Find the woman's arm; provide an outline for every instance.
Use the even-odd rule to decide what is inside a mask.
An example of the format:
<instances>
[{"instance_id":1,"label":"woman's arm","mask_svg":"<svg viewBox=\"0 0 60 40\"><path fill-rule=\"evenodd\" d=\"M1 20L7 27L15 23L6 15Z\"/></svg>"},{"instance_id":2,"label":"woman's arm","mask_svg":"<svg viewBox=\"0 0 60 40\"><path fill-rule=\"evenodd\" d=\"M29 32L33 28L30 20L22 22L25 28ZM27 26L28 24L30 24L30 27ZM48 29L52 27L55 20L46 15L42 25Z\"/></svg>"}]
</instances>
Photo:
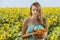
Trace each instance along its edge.
<instances>
[{"instance_id":1,"label":"woman's arm","mask_svg":"<svg viewBox=\"0 0 60 40\"><path fill-rule=\"evenodd\" d=\"M44 17L44 23L46 32L45 33L44 35L43 33L44 38L47 38L48 30L48 24L46 19Z\"/></svg>"},{"instance_id":2,"label":"woman's arm","mask_svg":"<svg viewBox=\"0 0 60 40\"><path fill-rule=\"evenodd\" d=\"M31 34L26 34L26 30L28 25L29 19L30 18L26 18L23 23L22 28L22 38L24 39L30 36L32 36L32 32Z\"/></svg>"}]
</instances>

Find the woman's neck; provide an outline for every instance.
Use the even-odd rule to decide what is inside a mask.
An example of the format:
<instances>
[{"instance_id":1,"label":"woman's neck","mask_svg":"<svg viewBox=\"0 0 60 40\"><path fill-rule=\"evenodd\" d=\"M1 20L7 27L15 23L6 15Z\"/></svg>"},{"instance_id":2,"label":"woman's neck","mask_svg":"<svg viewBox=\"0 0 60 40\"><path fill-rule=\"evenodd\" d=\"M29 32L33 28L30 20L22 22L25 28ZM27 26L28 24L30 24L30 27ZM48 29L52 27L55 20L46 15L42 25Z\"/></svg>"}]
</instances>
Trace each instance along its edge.
<instances>
[{"instance_id":1,"label":"woman's neck","mask_svg":"<svg viewBox=\"0 0 60 40\"><path fill-rule=\"evenodd\" d=\"M31 18L32 22L37 23L39 23L37 19L37 16L36 18L32 16Z\"/></svg>"},{"instance_id":2,"label":"woman's neck","mask_svg":"<svg viewBox=\"0 0 60 40\"><path fill-rule=\"evenodd\" d=\"M36 20L37 22L37 17L32 16L31 18L32 20Z\"/></svg>"}]
</instances>

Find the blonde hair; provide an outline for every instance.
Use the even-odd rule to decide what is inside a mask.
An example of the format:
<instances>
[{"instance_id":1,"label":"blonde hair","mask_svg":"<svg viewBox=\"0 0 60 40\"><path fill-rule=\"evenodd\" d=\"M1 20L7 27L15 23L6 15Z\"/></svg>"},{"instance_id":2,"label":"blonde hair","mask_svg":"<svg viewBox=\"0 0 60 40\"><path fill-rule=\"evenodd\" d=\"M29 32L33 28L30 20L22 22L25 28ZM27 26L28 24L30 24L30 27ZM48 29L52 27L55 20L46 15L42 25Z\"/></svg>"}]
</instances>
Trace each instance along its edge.
<instances>
[{"instance_id":1,"label":"blonde hair","mask_svg":"<svg viewBox=\"0 0 60 40\"><path fill-rule=\"evenodd\" d=\"M32 17L32 11L31 13L32 7L32 6L36 6L38 9L38 14L37 19L41 25L42 24L46 29L47 25L46 27L46 21L45 17L44 17L41 9L41 5L37 2L35 2L31 5L30 10L30 14Z\"/></svg>"}]
</instances>

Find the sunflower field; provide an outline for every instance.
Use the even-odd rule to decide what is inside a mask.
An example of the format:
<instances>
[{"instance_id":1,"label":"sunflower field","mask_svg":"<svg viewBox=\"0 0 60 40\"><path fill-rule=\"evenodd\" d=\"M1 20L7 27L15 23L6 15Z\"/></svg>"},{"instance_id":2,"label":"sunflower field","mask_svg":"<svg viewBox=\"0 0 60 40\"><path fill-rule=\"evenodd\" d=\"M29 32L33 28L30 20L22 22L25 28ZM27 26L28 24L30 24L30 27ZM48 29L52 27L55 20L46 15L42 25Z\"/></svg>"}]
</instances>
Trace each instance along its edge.
<instances>
[{"instance_id":1,"label":"sunflower field","mask_svg":"<svg viewBox=\"0 0 60 40\"><path fill-rule=\"evenodd\" d=\"M0 40L22 40L21 35L22 24L23 22L26 17L30 17L30 9L28 8L0 8ZM48 7L46 8L42 8L43 13L46 18L48 26L48 36L46 40L60 40L60 7L52 8L54 7Z\"/></svg>"}]
</instances>

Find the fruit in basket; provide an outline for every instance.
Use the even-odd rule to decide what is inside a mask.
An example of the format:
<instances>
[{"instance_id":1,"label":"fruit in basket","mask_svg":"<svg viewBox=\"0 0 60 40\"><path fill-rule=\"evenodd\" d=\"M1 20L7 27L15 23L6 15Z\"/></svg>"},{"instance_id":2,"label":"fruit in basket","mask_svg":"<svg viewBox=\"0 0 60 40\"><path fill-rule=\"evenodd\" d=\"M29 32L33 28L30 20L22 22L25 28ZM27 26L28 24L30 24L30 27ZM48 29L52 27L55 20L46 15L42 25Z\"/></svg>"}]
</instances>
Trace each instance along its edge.
<instances>
[{"instance_id":1,"label":"fruit in basket","mask_svg":"<svg viewBox=\"0 0 60 40\"><path fill-rule=\"evenodd\" d=\"M34 30L34 31L36 34L40 34L46 32L46 29L36 29L38 30Z\"/></svg>"}]
</instances>

